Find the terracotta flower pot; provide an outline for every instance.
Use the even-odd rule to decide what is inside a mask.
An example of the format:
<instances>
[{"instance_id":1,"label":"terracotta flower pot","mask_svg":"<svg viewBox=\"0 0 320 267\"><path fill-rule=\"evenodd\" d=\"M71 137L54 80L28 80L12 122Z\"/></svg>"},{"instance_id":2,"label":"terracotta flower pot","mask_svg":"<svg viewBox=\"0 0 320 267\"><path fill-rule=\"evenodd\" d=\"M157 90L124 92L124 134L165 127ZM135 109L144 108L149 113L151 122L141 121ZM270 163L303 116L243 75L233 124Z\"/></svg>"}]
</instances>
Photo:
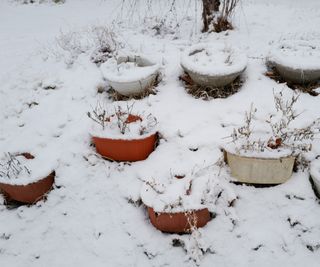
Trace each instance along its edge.
<instances>
[{"instance_id":1,"label":"terracotta flower pot","mask_svg":"<svg viewBox=\"0 0 320 267\"><path fill-rule=\"evenodd\" d=\"M172 213L160 212L162 213L155 212L153 208L148 207L148 212L150 220L154 227L163 232L172 233L190 233L192 227L200 228L206 225L211 219L210 213L207 208L199 210L195 210L187 213L182 212Z\"/></svg>"},{"instance_id":2,"label":"terracotta flower pot","mask_svg":"<svg viewBox=\"0 0 320 267\"><path fill-rule=\"evenodd\" d=\"M93 141L96 147L97 152L107 159L118 161L128 161L132 162L146 159L154 150L157 140L157 133L156 133L144 138L128 140L122 139L117 139L94 137L93 135Z\"/></svg>"},{"instance_id":3,"label":"terracotta flower pot","mask_svg":"<svg viewBox=\"0 0 320 267\"><path fill-rule=\"evenodd\" d=\"M226 156L227 162L230 167L232 176L240 182L254 184L280 184L285 182L291 177L295 160L295 157L291 156L275 158L265 158L249 157L233 154L226 151Z\"/></svg>"},{"instance_id":4,"label":"terracotta flower pot","mask_svg":"<svg viewBox=\"0 0 320 267\"><path fill-rule=\"evenodd\" d=\"M26 185L15 185L3 183L0 183L0 190L3 191L5 196L9 199L24 203L31 204L35 203L44 197L45 194L51 189L54 182L55 173L54 171L46 177L36 182L31 183Z\"/></svg>"},{"instance_id":5,"label":"terracotta flower pot","mask_svg":"<svg viewBox=\"0 0 320 267\"><path fill-rule=\"evenodd\" d=\"M131 162L143 160L147 158L154 150L158 139L158 135L159 134L155 133L149 136L135 139L116 139L103 137L99 137L93 136L92 138L94 143L96 147L97 152L104 157L111 160L120 161L127 161ZM132 123L143 119L137 115L129 114L126 123Z\"/></svg>"}]
</instances>

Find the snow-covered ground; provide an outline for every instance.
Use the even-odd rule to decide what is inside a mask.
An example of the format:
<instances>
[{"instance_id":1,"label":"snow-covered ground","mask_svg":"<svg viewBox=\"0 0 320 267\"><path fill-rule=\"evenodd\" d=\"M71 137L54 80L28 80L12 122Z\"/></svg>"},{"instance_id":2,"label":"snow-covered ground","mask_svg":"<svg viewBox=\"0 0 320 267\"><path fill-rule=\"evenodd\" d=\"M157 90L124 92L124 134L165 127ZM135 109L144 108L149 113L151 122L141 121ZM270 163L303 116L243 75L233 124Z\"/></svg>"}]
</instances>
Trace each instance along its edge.
<instances>
[{"instance_id":1,"label":"snow-covered ground","mask_svg":"<svg viewBox=\"0 0 320 267\"><path fill-rule=\"evenodd\" d=\"M287 183L275 187L258 188L230 183L230 170L225 166L214 165L222 156L220 146L244 117L252 102L258 110L257 115L262 117L273 110L273 91L284 90L283 94L289 96L293 93L286 85L277 83L265 76L265 58L276 42L288 37L319 38L320 2L316 0L247 0L242 2L234 20L236 30L226 33L200 35L200 5L191 0L179 0L177 15L168 15L169 26L158 35L151 29L157 19L149 18L143 22L146 12L141 1L129 11L121 5L122 1L104 0L68 0L62 5L46 4L20 5L11 0L1 0L0 5L0 153L11 152L50 153L58 158L56 185L46 199L33 206L21 206L15 209L7 209L0 195L0 266L187 266L199 265L204 266L320 266L320 203L310 186L308 171L295 173ZM90 61L90 47L79 55L71 55L57 47L55 38L63 33L72 32L86 40L91 26L111 26L126 50L148 54L159 58L162 65L163 79L157 88L158 94L136 101L133 109L152 113L158 120L158 126L163 137L160 144L147 160L131 164L113 163L99 158L90 144L90 121L85 114L98 102L113 105L107 93L98 94L96 89L105 83L100 69ZM159 177L175 172L190 173L193 169L200 170L221 182L224 191L214 204L216 217L203 228L190 235L164 234L154 228L149 221L145 207L139 203L142 180ZM181 53L192 44L218 41L236 45L248 54L248 62L244 85L238 93L225 99L206 101L198 100L187 94L178 76L183 72L179 64ZM296 107L304 113L297 120L303 125L320 116L319 98L302 93ZM151 15L160 15L170 8L170 1L164 0L159 3L160 7L149 10ZM320 142L316 138L310 159L320 154ZM172 33L170 26L179 21L181 26ZM227 205L227 199L237 198L233 205ZM172 246L178 242L185 246Z\"/></svg>"}]
</instances>

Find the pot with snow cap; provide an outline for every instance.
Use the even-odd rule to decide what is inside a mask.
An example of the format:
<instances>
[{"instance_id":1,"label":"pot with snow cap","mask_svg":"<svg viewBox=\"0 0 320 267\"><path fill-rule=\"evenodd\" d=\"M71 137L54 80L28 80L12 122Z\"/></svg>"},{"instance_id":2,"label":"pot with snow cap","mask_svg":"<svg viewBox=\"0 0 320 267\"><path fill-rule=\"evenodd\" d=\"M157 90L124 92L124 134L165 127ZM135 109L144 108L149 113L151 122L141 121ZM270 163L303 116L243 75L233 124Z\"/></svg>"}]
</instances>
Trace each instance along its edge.
<instances>
[{"instance_id":1,"label":"pot with snow cap","mask_svg":"<svg viewBox=\"0 0 320 267\"><path fill-rule=\"evenodd\" d=\"M317 159L313 161L310 166L310 175L312 179L314 184L314 188L316 192L318 197L320 198L320 160L318 159Z\"/></svg>"},{"instance_id":2,"label":"pot with snow cap","mask_svg":"<svg viewBox=\"0 0 320 267\"><path fill-rule=\"evenodd\" d=\"M211 214L212 204L219 193L221 189L216 189L216 181L208 175L193 175L191 172L184 175L172 175L164 176L161 178L155 178L155 176L144 182L141 191L141 197L142 201L147 208L148 213L151 224L157 229L163 232L170 233L190 233L195 229L203 227L212 219Z\"/></svg>"},{"instance_id":3,"label":"pot with snow cap","mask_svg":"<svg viewBox=\"0 0 320 267\"><path fill-rule=\"evenodd\" d=\"M199 44L191 47L184 52L181 58L181 65L185 72L187 72L193 81L197 84L202 86L217 87L222 87L232 83L239 75L243 73L246 68L247 62L247 56L237 48L221 43L217 43L215 44Z\"/></svg>"},{"instance_id":4,"label":"pot with snow cap","mask_svg":"<svg viewBox=\"0 0 320 267\"><path fill-rule=\"evenodd\" d=\"M129 110L125 111L119 106L116 112L110 116L105 113L105 111L88 113L89 117L95 122L101 122L92 124L91 134L92 139L98 153L107 159L115 161L127 161L131 162L145 160L154 150L157 144L158 138L156 127L157 122L155 118L149 114L146 116L142 114L141 115L131 114Z\"/></svg>"},{"instance_id":5,"label":"pot with snow cap","mask_svg":"<svg viewBox=\"0 0 320 267\"><path fill-rule=\"evenodd\" d=\"M320 46L319 42L303 40L286 40L276 46L276 47L272 49L268 58L268 64L276 68L279 74L288 82L300 84L305 84L313 82L320 80Z\"/></svg>"},{"instance_id":6,"label":"pot with snow cap","mask_svg":"<svg viewBox=\"0 0 320 267\"><path fill-rule=\"evenodd\" d=\"M55 176L55 172L50 166L44 170L37 169L40 163L34 163L36 160L34 156L29 153L12 154L8 153L2 160L3 161L0 180L0 189L8 200L13 200L27 204L33 204L42 199L51 189L53 185Z\"/></svg>"},{"instance_id":7,"label":"pot with snow cap","mask_svg":"<svg viewBox=\"0 0 320 267\"><path fill-rule=\"evenodd\" d=\"M143 92L154 84L159 73L159 64L155 62L143 55L131 55L129 56L120 56L117 60L113 59L108 60L107 62L101 65L101 70L105 78L110 86L121 95L128 96L138 94Z\"/></svg>"}]
</instances>

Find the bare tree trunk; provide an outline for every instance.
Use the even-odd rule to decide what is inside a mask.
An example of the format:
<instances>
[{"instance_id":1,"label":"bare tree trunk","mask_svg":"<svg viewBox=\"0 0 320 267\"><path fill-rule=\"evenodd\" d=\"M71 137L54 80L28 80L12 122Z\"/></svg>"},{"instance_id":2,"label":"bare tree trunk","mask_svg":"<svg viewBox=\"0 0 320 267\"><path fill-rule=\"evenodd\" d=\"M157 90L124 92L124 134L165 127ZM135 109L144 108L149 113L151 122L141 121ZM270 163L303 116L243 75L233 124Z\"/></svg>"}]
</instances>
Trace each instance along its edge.
<instances>
[{"instance_id":1,"label":"bare tree trunk","mask_svg":"<svg viewBox=\"0 0 320 267\"><path fill-rule=\"evenodd\" d=\"M206 32L209 30L209 26L211 23L214 17L213 18L213 13L219 11L220 4L220 0L202 0L203 6L202 18L203 22L203 27L202 32Z\"/></svg>"}]
</instances>

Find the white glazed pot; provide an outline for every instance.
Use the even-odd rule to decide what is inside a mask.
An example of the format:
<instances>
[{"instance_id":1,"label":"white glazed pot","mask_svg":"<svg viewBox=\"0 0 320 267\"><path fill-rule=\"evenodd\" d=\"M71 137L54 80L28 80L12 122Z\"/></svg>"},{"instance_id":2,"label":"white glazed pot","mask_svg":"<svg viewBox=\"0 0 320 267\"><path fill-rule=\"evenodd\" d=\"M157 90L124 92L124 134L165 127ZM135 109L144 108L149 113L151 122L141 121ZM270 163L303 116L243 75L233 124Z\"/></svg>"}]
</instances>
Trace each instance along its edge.
<instances>
[{"instance_id":1,"label":"white glazed pot","mask_svg":"<svg viewBox=\"0 0 320 267\"><path fill-rule=\"evenodd\" d=\"M295 157L291 156L276 158L266 158L248 157L234 154L226 151L226 156L227 162L230 167L232 176L240 182L254 184L280 184L285 182L291 177L295 160Z\"/></svg>"}]
</instances>

